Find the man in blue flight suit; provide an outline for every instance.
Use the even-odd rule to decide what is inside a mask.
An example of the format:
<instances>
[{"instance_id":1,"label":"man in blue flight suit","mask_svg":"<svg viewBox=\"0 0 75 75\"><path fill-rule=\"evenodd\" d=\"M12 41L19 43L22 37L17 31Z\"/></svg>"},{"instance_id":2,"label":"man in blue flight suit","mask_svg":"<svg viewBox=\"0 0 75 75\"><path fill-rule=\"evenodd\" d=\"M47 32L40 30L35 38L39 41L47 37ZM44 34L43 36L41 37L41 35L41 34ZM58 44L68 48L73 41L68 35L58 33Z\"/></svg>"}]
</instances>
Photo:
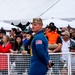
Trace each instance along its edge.
<instances>
[{"instance_id":1,"label":"man in blue flight suit","mask_svg":"<svg viewBox=\"0 0 75 75\"><path fill-rule=\"evenodd\" d=\"M48 53L48 42L42 31L42 25L43 27L42 19L40 18L34 18L32 24L32 31L36 33L35 34L34 39L33 39L31 44L32 48L32 54L31 59L30 70L29 75L46 75L46 73L49 67L50 69L51 65L51 62L53 61L51 61L49 56Z\"/></svg>"}]
</instances>

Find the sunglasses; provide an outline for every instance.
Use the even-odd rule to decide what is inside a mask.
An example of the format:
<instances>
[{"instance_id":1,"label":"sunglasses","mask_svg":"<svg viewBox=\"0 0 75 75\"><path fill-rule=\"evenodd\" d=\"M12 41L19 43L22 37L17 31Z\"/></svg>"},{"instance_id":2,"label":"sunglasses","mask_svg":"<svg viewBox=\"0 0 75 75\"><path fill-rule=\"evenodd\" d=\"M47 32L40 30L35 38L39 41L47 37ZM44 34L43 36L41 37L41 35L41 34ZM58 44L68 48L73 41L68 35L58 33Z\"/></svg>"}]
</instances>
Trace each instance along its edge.
<instances>
[{"instance_id":1,"label":"sunglasses","mask_svg":"<svg viewBox=\"0 0 75 75\"><path fill-rule=\"evenodd\" d=\"M67 35L61 35L64 36L69 36Z\"/></svg>"},{"instance_id":2,"label":"sunglasses","mask_svg":"<svg viewBox=\"0 0 75 75\"><path fill-rule=\"evenodd\" d=\"M61 35L64 36L66 35Z\"/></svg>"}]
</instances>

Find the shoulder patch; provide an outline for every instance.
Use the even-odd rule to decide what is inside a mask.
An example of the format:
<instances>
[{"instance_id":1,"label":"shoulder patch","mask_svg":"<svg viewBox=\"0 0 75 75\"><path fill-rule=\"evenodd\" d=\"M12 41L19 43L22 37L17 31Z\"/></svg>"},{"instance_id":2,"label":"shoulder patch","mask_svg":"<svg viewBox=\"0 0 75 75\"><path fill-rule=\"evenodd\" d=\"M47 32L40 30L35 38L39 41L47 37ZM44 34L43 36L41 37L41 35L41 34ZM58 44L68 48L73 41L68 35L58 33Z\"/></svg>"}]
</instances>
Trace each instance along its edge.
<instances>
[{"instance_id":1,"label":"shoulder patch","mask_svg":"<svg viewBox=\"0 0 75 75\"><path fill-rule=\"evenodd\" d=\"M36 46L38 44L42 44L42 40L36 40Z\"/></svg>"}]
</instances>

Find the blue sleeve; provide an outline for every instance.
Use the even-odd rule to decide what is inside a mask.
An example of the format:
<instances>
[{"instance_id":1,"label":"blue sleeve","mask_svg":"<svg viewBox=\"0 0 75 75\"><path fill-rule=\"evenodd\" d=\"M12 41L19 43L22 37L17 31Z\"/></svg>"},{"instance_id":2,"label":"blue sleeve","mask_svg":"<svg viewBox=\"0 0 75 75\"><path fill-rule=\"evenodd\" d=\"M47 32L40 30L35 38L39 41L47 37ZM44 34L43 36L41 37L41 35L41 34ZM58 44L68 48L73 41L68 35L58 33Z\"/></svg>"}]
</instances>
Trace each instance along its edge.
<instances>
[{"instance_id":1,"label":"blue sleeve","mask_svg":"<svg viewBox=\"0 0 75 75\"><path fill-rule=\"evenodd\" d=\"M43 40L40 40L39 42L37 42L38 40L35 41L35 43L36 45L35 46L36 46L36 52L37 52L37 54L40 60L43 61L46 65L48 65L48 61L49 61L48 52L47 50L45 50L45 48L44 48ZM42 41L42 42L41 42Z\"/></svg>"},{"instance_id":2,"label":"blue sleeve","mask_svg":"<svg viewBox=\"0 0 75 75\"><path fill-rule=\"evenodd\" d=\"M28 42L28 40L26 39L22 42L26 45Z\"/></svg>"}]
</instances>

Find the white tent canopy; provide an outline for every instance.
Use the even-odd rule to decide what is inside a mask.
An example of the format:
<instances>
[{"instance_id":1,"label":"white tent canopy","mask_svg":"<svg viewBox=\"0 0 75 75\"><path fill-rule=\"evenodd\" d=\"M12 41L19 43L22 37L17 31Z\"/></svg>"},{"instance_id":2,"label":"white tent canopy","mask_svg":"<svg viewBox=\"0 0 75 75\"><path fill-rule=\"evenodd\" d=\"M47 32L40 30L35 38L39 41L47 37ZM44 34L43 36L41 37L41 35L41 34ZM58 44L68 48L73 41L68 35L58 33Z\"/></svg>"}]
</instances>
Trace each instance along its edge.
<instances>
[{"instance_id":1,"label":"white tent canopy","mask_svg":"<svg viewBox=\"0 0 75 75\"><path fill-rule=\"evenodd\" d=\"M75 10L74 12L75 6L75 0L0 0L0 21L3 21L14 22L12 21L17 22L27 22L32 20L32 18L36 17L40 17L44 20L48 20L52 18L57 19L55 18L64 19L75 19ZM61 22L59 21L60 26L61 26ZM65 25L67 24L63 24L62 22L62 26Z\"/></svg>"},{"instance_id":2,"label":"white tent canopy","mask_svg":"<svg viewBox=\"0 0 75 75\"><path fill-rule=\"evenodd\" d=\"M48 19L52 17L57 18L59 18L64 19L62 18L67 19L65 18L69 19L70 18L74 18L75 20L75 10L74 12L75 6L75 0L59 0L59 2L53 7L44 14L41 16L41 18Z\"/></svg>"},{"instance_id":3,"label":"white tent canopy","mask_svg":"<svg viewBox=\"0 0 75 75\"><path fill-rule=\"evenodd\" d=\"M75 19L73 22L72 20L69 24L71 27L75 28Z\"/></svg>"},{"instance_id":4,"label":"white tent canopy","mask_svg":"<svg viewBox=\"0 0 75 75\"><path fill-rule=\"evenodd\" d=\"M0 6L0 20L30 20L35 17L39 17L39 15L46 11L48 8L58 1L59 0L2 0L4 1L0 0L0 3L2 3Z\"/></svg>"},{"instance_id":5,"label":"white tent canopy","mask_svg":"<svg viewBox=\"0 0 75 75\"><path fill-rule=\"evenodd\" d=\"M48 24L52 22L56 25L55 26L59 28L60 27L67 27L69 23L70 22L58 19L49 19L47 20L43 20L44 27L47 27L45 26L50 25Z\"/></svg>"},{"instance_id":6,"label":"white tent canopy","mask_svg":"<svg viewBox=\"0 0 75 75\"><path fill-rule=\"evenodd\" d=\"M18 28L18 27L10 25L10 24L2 22L0 22L0 30L2 26L5 30L11 30L11 28Z\"/></svg>"}]
</instances>

